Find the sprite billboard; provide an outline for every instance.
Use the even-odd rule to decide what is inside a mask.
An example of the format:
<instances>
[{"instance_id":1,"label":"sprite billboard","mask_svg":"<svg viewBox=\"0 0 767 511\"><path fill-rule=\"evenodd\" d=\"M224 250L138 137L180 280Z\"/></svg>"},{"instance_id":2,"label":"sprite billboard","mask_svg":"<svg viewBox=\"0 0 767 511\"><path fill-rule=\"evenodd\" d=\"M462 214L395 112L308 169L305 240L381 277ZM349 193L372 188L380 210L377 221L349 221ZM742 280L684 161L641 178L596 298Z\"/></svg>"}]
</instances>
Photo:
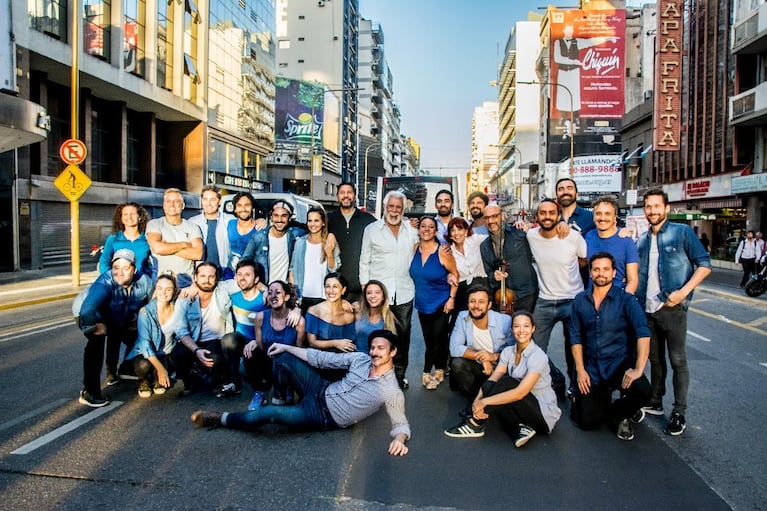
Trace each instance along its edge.
<instances>
[{"instance_id":1,"label":"sprite billboard","mask_svg":"<svg viewBox=\"0 0 767 511\"><path fill-rule=\"evenodd\" d=\"M313 137L315 147L321 146L324 111L323 86L316 83L299 80L277 77L275 81L276 88L275 105L275 142L305 145L310 146ZM312 108L314 104L314 122L312 122Z\"/></svg>"}]
</instances>

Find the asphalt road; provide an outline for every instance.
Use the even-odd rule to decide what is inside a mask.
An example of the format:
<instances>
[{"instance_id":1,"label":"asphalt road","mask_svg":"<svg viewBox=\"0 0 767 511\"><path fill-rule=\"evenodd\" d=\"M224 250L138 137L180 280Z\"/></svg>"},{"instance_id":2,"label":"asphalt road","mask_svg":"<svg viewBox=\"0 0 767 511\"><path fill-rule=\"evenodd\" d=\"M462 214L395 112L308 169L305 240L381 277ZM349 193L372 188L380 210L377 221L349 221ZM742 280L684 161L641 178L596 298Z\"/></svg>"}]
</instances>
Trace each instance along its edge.
<instances>
[{"instance_id":1,"label":"asphalt road","mask_svg":"<svg viewBox=\"0 0 767 511\"><path fill-rule=\"evenodd\" d=\"M551 437L537 437L521 450L492 422L482 439L450 439L441 430L457 422L462 400L445 385L432 393L415 384L406 392L407 410L413 432L409 456L393 459L387 453L389 423L384 412L348 430L321 433L289 432L273 427L259 433L193 428L188 416L196 409L236 410L246 408L250 393L222 401L206 393L182 398L178 387L165 395L139 400L134 382L126 382L108 391L115 405L96 411L77 404L84 340L69 316L69 300L0 313L0 437L0 509L124 509L251 509L372 510L442 509L489 510L511 507L523 509L767 509L767 413L764 409L767 368L767 311L761 307L698 294L689 317L688 353L692 377L687 432L679 438L662 435L663 420L649 416L637 429L634 442L621 442L607 429L587 433L577 430L568 419L569 404L562 402L563 416ZM417 319L414 323L409 381L417 383L423 356ZM556 330L551 345L553 361L563 366L561 336ZM47 435L60 433L62 428L72 428L51 440ZM670 411L671 396L664 403Z\"/></svg>"}]
</instances>

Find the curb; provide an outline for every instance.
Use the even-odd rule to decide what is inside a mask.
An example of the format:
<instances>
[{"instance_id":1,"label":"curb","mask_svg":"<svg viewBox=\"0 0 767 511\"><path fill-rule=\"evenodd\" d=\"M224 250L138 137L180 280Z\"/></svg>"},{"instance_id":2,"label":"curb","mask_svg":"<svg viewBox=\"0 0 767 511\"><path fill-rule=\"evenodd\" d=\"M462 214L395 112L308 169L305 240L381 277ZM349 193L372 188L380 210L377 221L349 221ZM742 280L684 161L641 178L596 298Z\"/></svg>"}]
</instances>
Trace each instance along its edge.
<instances>
[{"instance_id":1,"label":"curb","mask_svg":"<svg viewBox=\"0 0 767 511\"><path fill-rule=\"evenodd\" d=\"M42 297L16 302L4 304L0 304L0 311L10 310L33 305L42 304L66 299L73 298L79 294L79 291L76 292L73 291L62 294Z\"/></svg>"},{"instance_id":2,"label":"curb","mask_svg":"<svg viewBox=\"0 0 767 511\"><path fill-rule=\"evenodd\" d=\"M742 296L732 293L718 290L701 286L696 289L697 291L722 298L725 298L731 300L736 301L750 305L759 306L767 306L767 301L759 298L754 298L746 296Z\"/></svg>"}]
</instances>

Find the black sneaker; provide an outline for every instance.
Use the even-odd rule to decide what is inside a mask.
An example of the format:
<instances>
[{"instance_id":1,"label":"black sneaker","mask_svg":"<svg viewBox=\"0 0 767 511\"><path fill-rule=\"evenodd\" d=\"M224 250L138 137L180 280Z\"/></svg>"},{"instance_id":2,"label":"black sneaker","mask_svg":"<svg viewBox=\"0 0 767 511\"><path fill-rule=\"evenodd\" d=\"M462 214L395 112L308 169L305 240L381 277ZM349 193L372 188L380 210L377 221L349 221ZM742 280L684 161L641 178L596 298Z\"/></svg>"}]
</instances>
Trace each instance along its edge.
<instances>
[{"instance_id":1,"label":"black sneaker","mask_svg":"<svg viewBox=\"0 0 767 511\"><path fill-rule=\"evenodd\" d=\"M215 396L218 398L227 397L237 395L241 393L241 389L237 387L234 383L228 383L220 386L215 392Z\"/></svg>"},{"instance_id":2,"label":"black sneaker","mask_svg":"<svg viewBox=\"0 0 767 511\"><path fill-rule=\"evenodd\" d=\"M645 410L641 407L635 414L631 416L630 420L635 424L640 424L645 418Z\"/></svg>"},{"instance_id":3,"label":"black sneaker","mask_svg":"<svg viewBox=\"0 0 767 511\"><path fill-rule=\"evenodd\" d=\"M78 401L80 404L95 408L99 408L108 405L109 401L100 396L95 396L89 393L85 390L81 390L79 396Z\"/></svg>"},{"instance_id":4,"label":"black sneaker","mask_svg":"<svg viewBox=\"0 0 767 511\"><path fill-rule=\"evenodd\" d=\"M662 403L651 403L644 407L643 406L643 410L648 414L659 416L662 416L664 413Z\"/></svg>"},{"instance_id":5,"label":"black sneaker","mask_svg":"<svg viewBox=\"0 0 767 511\"><path fill-rule=\"evenodd\" d=\"M523 424L519 424L519 431L514 443L517 448L519 448L523 446L531 439L536 435L536 431L532 428Z\"/></svg>"},{"instance_id":6,"label":"black sneaker","mask_svg":"<svg viewBox=\"0 0 767 511\"><path fill-rule=\"evenodd\" d=\"M617 437L622 440L626 441L630 441L634 439L634 434L632 421L629 419L623 419L618 425L617 433Z\"/></svg>"},{"instance_id":7,"label":"black sneaker","mask_svg":"<svg viewBox=\"0 0 767 511\"><path fill-rule=\"evenodd\" d=\"M446 430L444 430L444 434L450 437L459 438L476 438L484 436L484 430L481 425L475 426L468 421L462 423Z\"/></svg>"},{"instance_id":8,"label":"black sneaker","mask_svg":"<svg viewBox=\"0 0 767 511\"><path fill-rule=\"evenodd\" d=\"M148 381L144 380L139 383L138 392L138 396L142 398L147 398L151 397L153 392L150 386Z\"/></svg>"},{"instance_id":9,"label":"black sneaker","mask_svg":"<svg viewBox=\"0 0 767 511\"><path fill-rule=\"evenodd\" d=\"M109 386L113 386L120 383L120 380L115 373L109 370L107 370L106 375L106 385Z\"/></svg>"},{"instance_id":10,"label":"black sneaker","mask_svg":"<svg viewBox=\"0 0 767 511\"><path fill-rule=\"evenodd\" d=\"M676 412L672 412L671 416L664 429L664 433L668 435L675 436L681 435L685 431L686 427L686 423L684 415L682 415Z\"/></svg>"}]
</instances>

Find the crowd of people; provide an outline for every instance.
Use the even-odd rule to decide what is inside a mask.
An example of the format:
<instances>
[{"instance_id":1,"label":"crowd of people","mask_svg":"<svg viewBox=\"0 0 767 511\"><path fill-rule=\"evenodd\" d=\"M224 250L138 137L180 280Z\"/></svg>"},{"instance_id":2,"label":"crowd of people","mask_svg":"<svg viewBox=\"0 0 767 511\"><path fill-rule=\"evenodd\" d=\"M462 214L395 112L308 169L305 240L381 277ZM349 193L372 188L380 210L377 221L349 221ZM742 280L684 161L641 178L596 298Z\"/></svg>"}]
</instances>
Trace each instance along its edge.
<instances>
[{"instance_id":1,"label":"crowd of people","mask_svg":"<svg viewBox=\"0 0 767 511\"><path fill-rule=\"evenodd\" d=\"M686 311L694 289L712 271L708 253L688 226L668 222L668 197L659 189L644 195L644 209L650 228L635 244L629 233L617 227L618 204L610 195L598 198L592 212L576 205L577 183L566 177L556 184L557 198L541 200L535 212L536 223L508 223L501 208L480 191L468 196L469 219L453 216L455 198L448 189L436 194L436 216L410 220L404 215L407 198L399 191L388 192L380 220L357 208L355 185L342 182L337 191L338 209L328 214L321 208L309 209L305 224L297 224L290 202L275 201L266 219L254 219L254 197L246 191L234 195L235 216L221 212L221 192L212 185L202 189L202 213L185 221L183 196L178 189L165 190L162 217L151 220L140 204L121 204L115 210L112 235L106 241L99 265L101 272L76 312L86 339L83 385L78 402L95 408L108 405L100 379L106 351L106 387L136 378L141 399L162 394L179 382L183 395L208 389L221 398L239 394L249 385L253 395L247 410L228 413L199 410L192 415L192 423L250 430L271 423L314 429L347 428L384 407L392 423L388 452L404 456L411 433L405 410L413 309L417 310L425 347L421 383L430 392L446 381L466 398L459 423L443 432L450 437L481 437L487 420L495 416L520 448L537 434L551 434L562 413L559 403L569 403L572 420L584 430L608 423L622 440L634 439L634 426L648 414L663 415L667 353L673 373L674 403L664 431L674 436L684 432L689 378L685 353ZM567 366L559 370L547 355L552 328L562 322ZM648 360L651 368L649 380L644 374Z\"/></svg>"}]
</instances>

